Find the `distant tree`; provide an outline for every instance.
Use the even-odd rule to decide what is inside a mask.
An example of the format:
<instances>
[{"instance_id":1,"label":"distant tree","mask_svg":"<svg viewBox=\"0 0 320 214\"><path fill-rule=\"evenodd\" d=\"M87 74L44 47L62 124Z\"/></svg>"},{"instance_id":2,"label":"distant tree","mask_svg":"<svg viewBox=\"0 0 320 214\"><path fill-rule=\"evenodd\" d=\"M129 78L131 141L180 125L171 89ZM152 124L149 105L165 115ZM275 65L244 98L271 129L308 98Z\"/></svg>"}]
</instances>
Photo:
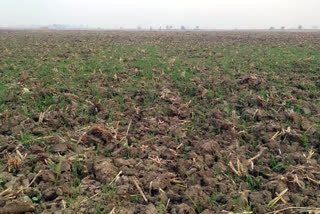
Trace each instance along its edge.
<instances>
[{"instance_id":1,"label":"distant tree","mask_svg":"<svg viewBox=\"0 0 320 214\"><path fill-rule=\"evenodd\" d=\"M137 27L137 30L141 30L142 28L139 24Z\"/></svg>"},{"instance_id":2,"label":"distant tree","mask_svg":"<svg viewBox=\"0 0 320 214\"><path fill-rule=\"evenodd\" d=\"M195 29L198 30L201 28L198 26L196 26Z\"/></svg>"},{"instance_id":3,"label":"distant tree","mask_svg":"<svg viewBox=\"0 0 320 214\"><path fill-rule=\"evenodd\" d=\"M154 30L153 29L151 25L150 27L150 31Z\"/></svg>"},{"instance_id":4,"label":"distant tree","mask_svg":"<svg viewBox=\"0 0 320 214\"><path fill-rule=\"evenodd\" d=\"M172 30L173 28L173 26L171 25L166 25L166 30Z\"/></svg>"},{"instance_id":5,"label":"distant tree","mask_svg":"<svg viewBox=\"0 0 320 214\"><path fill-rule=\"evenodd\" d=\"M187 28L183 25L181 25L180 30L185 31L186 29Z\"/></svg>"},{"instance_id":6,"label":"distant tree","mask_svg":"<svg viewBox=\"0 0 320 214\"><path fill-rule=\"evenodd\" d=\"M285 26L283 26L282 25L281 30L285 30Z\"/></svg>"},{"instance_id":7,"label":"distant tree","mask_svg":"<svg viewBox=\"0 0 320 214\"><path fill-rule=\"evenodd\" d=\"M302 25L299 25L298 28L300 30L302 30L303 26L302 28Z\"/></svg>"},{"instance_id":8,"label":"distant tree","mask_svg":"<svg viewBox=\"0 0 320 214\"><path fill-rule=\"evenodd\" d=\"M275 29L272 25L269 29L270 30L274 30Z\"/></svg>"}]
</instances>

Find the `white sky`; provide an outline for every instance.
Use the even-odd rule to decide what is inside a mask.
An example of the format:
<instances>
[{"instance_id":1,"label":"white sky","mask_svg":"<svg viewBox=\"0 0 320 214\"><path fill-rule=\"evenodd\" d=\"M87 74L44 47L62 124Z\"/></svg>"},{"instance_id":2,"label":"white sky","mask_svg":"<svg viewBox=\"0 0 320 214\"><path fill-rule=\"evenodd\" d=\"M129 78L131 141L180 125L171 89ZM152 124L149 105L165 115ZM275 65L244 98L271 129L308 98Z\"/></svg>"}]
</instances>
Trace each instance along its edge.
<instances>
[{"instance_id":1,"label":"white sky","mask_svg":"<svg viewBox=\"0 0 320 214\"><path fill-rule=\"evenodd\" d=\"M286 26L287 28L296 27L301 24L306 27L320 26L320 0L0 0L0 26L37 25L63 24L70 25L86 25L94 27L113 28L123 27L128 28L135 28L139 25L146 28L152 27L157 28L160 26L172 25L176 27L183 25L192 28L197 25L203 28L222 29L233 29L264 28Z\"/></svg>"}]
</instances>

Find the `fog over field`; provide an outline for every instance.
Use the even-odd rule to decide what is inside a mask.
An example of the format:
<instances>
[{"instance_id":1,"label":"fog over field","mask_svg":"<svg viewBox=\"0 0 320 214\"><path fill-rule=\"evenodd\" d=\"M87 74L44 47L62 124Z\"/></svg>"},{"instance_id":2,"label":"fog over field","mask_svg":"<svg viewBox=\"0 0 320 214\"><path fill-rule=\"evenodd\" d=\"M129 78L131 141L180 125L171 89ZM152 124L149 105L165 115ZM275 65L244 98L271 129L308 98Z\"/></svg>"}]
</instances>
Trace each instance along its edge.
<instances>
[{"instance_id":1,"label":"fog over field","mask_svg":"<svg viewBox=\"0 0 320 214\"><path fill-rule=\"evenodd\" d=\"M252 0L227 0L223 1L213 0L200 0L196 1L186 0L177 0L173 1L167 0L158 1L142 0L133 1L125 0L118 1L112 0L58 0L54 1L44 0L32 0L28 1L12 0L9 1L1 0L0 15L0 27L31 26L46 26L54 24L93 27L110 28L136 28L140 26L147 29L152 28L157 29L161 26L163 28L168 25L174 28L179 28L183 25L191 29L197 26L204 29L265 29L273 26L276 28L296 28L301 24L303 28L316 29L320 22L320 1L316 0L300 1L302 0L262 0L258 1Z\"/></svg>"}]
</instances>

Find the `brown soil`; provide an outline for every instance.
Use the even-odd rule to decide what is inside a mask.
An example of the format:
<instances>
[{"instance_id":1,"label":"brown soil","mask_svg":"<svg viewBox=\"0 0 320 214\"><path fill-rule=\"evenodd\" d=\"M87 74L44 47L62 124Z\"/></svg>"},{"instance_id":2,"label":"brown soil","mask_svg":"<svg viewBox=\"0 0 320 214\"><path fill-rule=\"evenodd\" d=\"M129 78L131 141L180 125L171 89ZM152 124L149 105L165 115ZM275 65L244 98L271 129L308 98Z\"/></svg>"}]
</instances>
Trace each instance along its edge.
<instances>
[{"instance_id":1,"label":"brown soil","mask_svg":"<svg viewBox=\"0 0 320 214\"><path fill-rule=\"evenodd\" d=\"M44 88L41 84L29 84L31 74L24 73L19 81L21 88L28 87L34 98L54 94L52 108L44 110L44 116L27 106L32 115L27 117L17 107L0 114L0 153L1 157L0 186L0 213L132 213L170 213L175 214L240 212L248 210L258 214L289 207L320 207L319 186L320 175L319 132L319 97L310 98L308 90L300 87L301 78L319 89L319 73L307 75L297 73L291 77L281 76L289 85L285 92L275 86L268 75L250 65L252 70L250 74L235 73L235 80L221 74L207 76L210 68L194 68L200 75L190 79L190 84L179 88L170 75L160 71L149 71L159 74L153 78L155 88L147 88L141 79L139 89L122 94L121 86L139 74L139 68L133 69L131 73L119 73L115 76L93 76L85 81L95 83L104 102L98 100L84 89L77 91L71 87L64 91ZM214 33L127 33L119 32L75 33L66 32L58 34L57 40L72 44L79 44L81 51L77 57L85 59L95 51L82 44L96 42L100 37L109 44L117 43L126 45L135 43L154 44L183 49L180 53L197 58L202 52L193 52L191 47L201 47L205 44L227 43L233 45L239 45L249 43L282 45L288 43L306 42L311 45L320 40L319 33L291 34L234 32ZM22 106L24 101L17 101L20 92L12 92L5 101L8 106ZM224 96L211 97L211 89L218 85L224 88ZM53 48L49 41L54 40L55 33L48 32L42 45ZM301 113L289 108L284 102L293 104L301 103ZM59 61L75 56L71 52L56 56ZM269 202L285 191L280 200L271 206ZM151 96L158 97L150 106L144 105ZM270 92L266 98L259 93L263 88ZM117 95L123 97L123 104L114 99ZM47 53L42 53L42 61L47 60ZM14 36L22 35L18 32L9 32ZM65 104L63 109L59 108L62 99ZM131 60L127 54L122 60ZM187 49L183 43L193 45ZM190 89L191 84L198 86ZM286 213L295 212L288 209ZM301 68L307 65L298 64Z\"/></svg>"}]
</instances>

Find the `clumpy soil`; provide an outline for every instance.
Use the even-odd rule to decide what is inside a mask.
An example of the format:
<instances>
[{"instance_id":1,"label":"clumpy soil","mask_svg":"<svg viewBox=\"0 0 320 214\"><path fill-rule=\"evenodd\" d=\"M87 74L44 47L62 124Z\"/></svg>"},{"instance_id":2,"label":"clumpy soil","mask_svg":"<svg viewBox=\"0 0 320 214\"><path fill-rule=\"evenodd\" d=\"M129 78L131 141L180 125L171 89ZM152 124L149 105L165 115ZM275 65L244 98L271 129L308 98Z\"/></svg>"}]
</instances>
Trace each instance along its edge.
<instances>
[{"instance_id":1,"label":"clumpy soil","mask_svg":"<svg viewBox=\"0 0 320 214\"><path fill-rule=\"evenodd\" d=\"M320 69L319 64L320 32L183 32L74 32L0 31L0 213L121 213L125 214L144 213L148 214L159 213L233 213L240 212L265 213L283 209L285 213L317 211L320 206ZM306 209L285 209L291 207L305 207Z\"/></svg>"}]
</instances>

